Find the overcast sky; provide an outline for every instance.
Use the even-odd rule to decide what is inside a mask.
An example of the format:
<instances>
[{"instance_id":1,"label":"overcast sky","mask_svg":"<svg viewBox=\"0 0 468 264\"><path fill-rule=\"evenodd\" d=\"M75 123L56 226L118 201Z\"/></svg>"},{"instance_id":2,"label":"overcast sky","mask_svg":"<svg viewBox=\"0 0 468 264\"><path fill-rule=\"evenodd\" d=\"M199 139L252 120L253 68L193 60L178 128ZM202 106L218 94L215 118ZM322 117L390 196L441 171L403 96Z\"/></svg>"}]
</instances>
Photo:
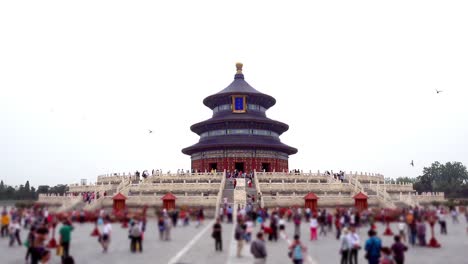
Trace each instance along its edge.
<instances>
[{"instance_id":1,"label":"overcast sky","mask_svg":"<svg viewBox=\"0 0 468 264\"><path fill-rule=\"evenodd\" d=\"M277 104L266 113L269 117L288 124L291 128L281 136L281 141L300 150L288 160L290 169L363 171L381 173L388 177L417 176L434 161L460 161L468 166L468 1L160 1L94 1L1 1L0 9L0 178L10 185L19 185L28 180L34 185L78 182L82 177L94 182L98 174L151 169L176 170L190 168L190 157L181 153L181 149L197 142L199 137L190 131L190 125L209 118L212 112L201 103L204 98L223 89L234 79L236 61L243 62L246 81L256 89L276 98Z\"/></svg>"}]
</instances>

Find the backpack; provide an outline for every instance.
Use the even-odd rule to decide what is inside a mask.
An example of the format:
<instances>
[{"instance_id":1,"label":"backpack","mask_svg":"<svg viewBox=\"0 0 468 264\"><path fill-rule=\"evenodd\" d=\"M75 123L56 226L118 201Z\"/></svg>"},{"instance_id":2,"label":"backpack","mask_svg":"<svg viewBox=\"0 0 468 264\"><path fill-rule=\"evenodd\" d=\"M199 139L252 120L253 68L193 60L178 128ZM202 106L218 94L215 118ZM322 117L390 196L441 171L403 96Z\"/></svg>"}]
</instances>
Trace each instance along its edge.
<instances>
[{"instance_id":1,"label":"backpack","mask_svg":"<svg viewBox=\"0 0 468 264\"><path fill-rule=\"evenodd\" d=\"M302 248L300 244L299 244L295 246L293 250L293 259L296 260L301 260L303 259L302 252Z\"/></svg>"}]
</instances>

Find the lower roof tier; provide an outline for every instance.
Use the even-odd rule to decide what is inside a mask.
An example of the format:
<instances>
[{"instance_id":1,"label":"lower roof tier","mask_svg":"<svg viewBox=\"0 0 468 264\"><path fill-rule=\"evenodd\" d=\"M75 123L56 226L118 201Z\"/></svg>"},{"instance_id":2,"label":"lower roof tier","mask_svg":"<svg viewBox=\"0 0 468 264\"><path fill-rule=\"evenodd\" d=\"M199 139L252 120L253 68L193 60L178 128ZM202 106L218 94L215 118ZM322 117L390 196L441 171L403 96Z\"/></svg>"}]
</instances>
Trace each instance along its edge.
<instances>
[{"instance_id":1,"label":"lower roof tier","mask_svg":"<svg viewBox=\"0 0 468 264\"><path fill-rule=\"evenodd\" d=\"M205 139L189 147L182 149L183 154L191 155L194 153L204 151L221 149L232 148L261 149L265 149L279 151L283 152L289 155L296 154L298 150L270 137L266 136L256 136L234 135L228 136L216 136Z\"/></svg>"},{"instance_id":2,"label":"lower roof tier","mask_svg":"<svg viewBox=\"0 0 468 264\"><path fill-rule=\"evenodd\" d=\"M229 114L228 115L216 116L204 121L195 124L190 127L191 131L199 135L204 132L211 130L233 128L249 128L266 129L274 131L280 135L289 129L288 125L284 123L264 117L255 115Z\"/></svg>"}]
</instances>

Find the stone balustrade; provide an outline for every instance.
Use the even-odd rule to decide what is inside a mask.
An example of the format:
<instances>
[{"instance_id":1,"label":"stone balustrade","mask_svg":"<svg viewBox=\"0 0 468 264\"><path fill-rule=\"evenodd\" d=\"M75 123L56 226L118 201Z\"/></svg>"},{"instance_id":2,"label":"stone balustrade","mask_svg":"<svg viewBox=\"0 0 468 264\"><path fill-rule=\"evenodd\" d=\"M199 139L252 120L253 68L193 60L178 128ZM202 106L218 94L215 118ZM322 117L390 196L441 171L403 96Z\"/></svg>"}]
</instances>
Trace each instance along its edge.
<instances>
[{"instance_id":1,"label":"stone balustrade","mask_svg":"<svg viewBox=\"0 0 468 264\"><path fill-rule=\"evenodd\" d=\"M205 208L207 207L211 207L215 208L216 206L217 196L182 196L176 195L177 199L176 200L176 206L179 207L183 206L194 207L199 207L201 206ZM126 202L127 206L131 207L144 206L144 205L161 207L163 205L163 201L161 200L162 196L128 196ZM110 197L106 197L101 204L105 207L112 207L113 203L112 199Z\"/></svg>"},{"instance_id":2,"label":"stone balustrade","mask_svg":"<svg viewBox=\"0 0 468 264\"><path fill-rule=\"evenodd\" d=\"M265 200L264 201L266 207L271 208L280 207L303 206L305 202L302 196L292 195L294 196L265 196L261 198ZM319 195L317 203L319 207L334 207L339 206L350 207L354 206L354 200L350 199L349 195ZM378 199L374 196L369 196L368 204L372 206L377 206L379 203Z\"/></svg>"},{"instance_id":3,"label":"stone balustrade","mask_svg":"<svg viewBox=\"0 0 468 264\"><path fill-rule=\"evenodd\" d=\"M102 192L111 190L114 187L111 185L68 185L69 189L68 192L71 193L94 192Z\"/></svg>"},{"instance_id":4,"label":"stone balustrade","mask_svg":"<svg viewBox=\"0 0 468 264\"><path fill-rule=\"evenodd\" d=\"M181 173L183 172L175 173L164 173L158 172L148 176L147 179L152 178L179 178L177 177L185 178L189 177L192 178L201 177L199 178L207 177L211 177L218 178L223 176L223 172L216 172L210 173L212 172L196 173ZM139 178L133 173L116 173L110 174L101 175L97 177L97 183L106 182L119 182L125 179L134 179ZM142 175L139 176L142 181L144 179Z\"/></svg>"},{"instance_id":5,"label":"stone balustrade","mask_svg":"<svg viewBox=\"0 0 468 264\"><path fill-rule=\"evenodd\" d=\"M163 184L151 184L145 183L143 184L133 185L128 189L132 192L150 192L173 191L196 191L200 192L207 191L218 192L220 183L216 184L204 183L188 183L182 184L178 183L170 184L169 183Z\"/></svg>"},{"instance_id":6,"label":"stone balustrade","mask_svg":"<svg viewBox=\"0 0 468 264\"><path fill-rule=\"evenodd\" d=\"M296 191L315 192L352 192L353 188L349 185L338 183L297 183L293 184L285 183L260 183L260 187L263 193L283 191L287 191L292 192Z\"/></svg>"},{"instance_id":7,"label":"stone balustrade","mask_svg":"<svg viewBox=\"0 0 468 264\"><path fill-rule=\"evenodd\" d=\"M38 202L41 203L52 205L62 205L67 203L71 203L75 201L82 200L82 196L74 196L70 194L61 195L57 194L39 194L38 198Z\"/></svg>"}]
</instances>

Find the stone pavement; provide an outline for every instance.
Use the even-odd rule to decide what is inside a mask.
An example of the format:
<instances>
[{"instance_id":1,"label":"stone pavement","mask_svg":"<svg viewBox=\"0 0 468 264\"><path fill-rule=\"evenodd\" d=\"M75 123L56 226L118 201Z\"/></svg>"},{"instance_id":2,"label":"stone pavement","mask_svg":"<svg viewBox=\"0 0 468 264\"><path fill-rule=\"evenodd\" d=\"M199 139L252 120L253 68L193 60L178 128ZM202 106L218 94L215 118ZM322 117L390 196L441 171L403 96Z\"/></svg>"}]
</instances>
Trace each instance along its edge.
<instances>
[{"instance_id":1,"label":"stone pavement","mask_svg":"<svg viewBox=\"0 0 468 264\"><path fill-rule=\"evenodd\" d=\"M76 263L110 263L114 264L127 263L138 264L142 263L163 264L167 263L176 264L218 264L225 263L232 264L253 263L253 259L249 252L249 244L245 245L242 258L235 257L236 251L236 246L233 236L233 224L223 224L223 252L214 252L214 242L211 236L211 228L213 221L206 221L203 226L196 228L194 222L188 227L178 227L173 229L171 242L159 241L156 222L153 218L148 223L143 246L144 252L140 254L130 254L129 249L129 241L127 235L127 229L123 229L117 224L113 224L113 234L112 241L108 254L103 254L96 238L89 236L94 226L90 224L81 225L75 224L71 249L71 254L75 257ZM407 263L442 264L459 264L468 263L468 236L466 232L466 223L462 220L460 224L454 225L449 220L448 227L448 236L439 236L439 227L436 228L437 237L443 248L435 249L416 247L410 248L406 255ZM309 235L308 226L303 224L301 228L302 241L307 245L309 254L313 263L327 264L332 263L339 263L340 257L338 253L339 245L332 232L326 237L319 237L318 241L307 241ZM7 239L0 239L0 263L11 264L24 264L25 247L16 246L9 248ZM266 263L277 264L284 264L291 263L287 256L287 239L281 239L276 242L267 242L268 259ZM379 234L383 241L384 245L391 245L392 237L381 236L384 230L384 225L378 224ZM293 225L289 223L286 228L288 239L293 235ZM367 237L367 228L360 230L362 245ZM359 263L365 263L363 250L359 254ZM54 256L51 263L55 264L60 263L58 257ZM21 236L25 238L27 232L23 230ZM393 232L397 231L394 225ZM256 226L256 231L260 228Z\"/></svg>"}]
</instances>

